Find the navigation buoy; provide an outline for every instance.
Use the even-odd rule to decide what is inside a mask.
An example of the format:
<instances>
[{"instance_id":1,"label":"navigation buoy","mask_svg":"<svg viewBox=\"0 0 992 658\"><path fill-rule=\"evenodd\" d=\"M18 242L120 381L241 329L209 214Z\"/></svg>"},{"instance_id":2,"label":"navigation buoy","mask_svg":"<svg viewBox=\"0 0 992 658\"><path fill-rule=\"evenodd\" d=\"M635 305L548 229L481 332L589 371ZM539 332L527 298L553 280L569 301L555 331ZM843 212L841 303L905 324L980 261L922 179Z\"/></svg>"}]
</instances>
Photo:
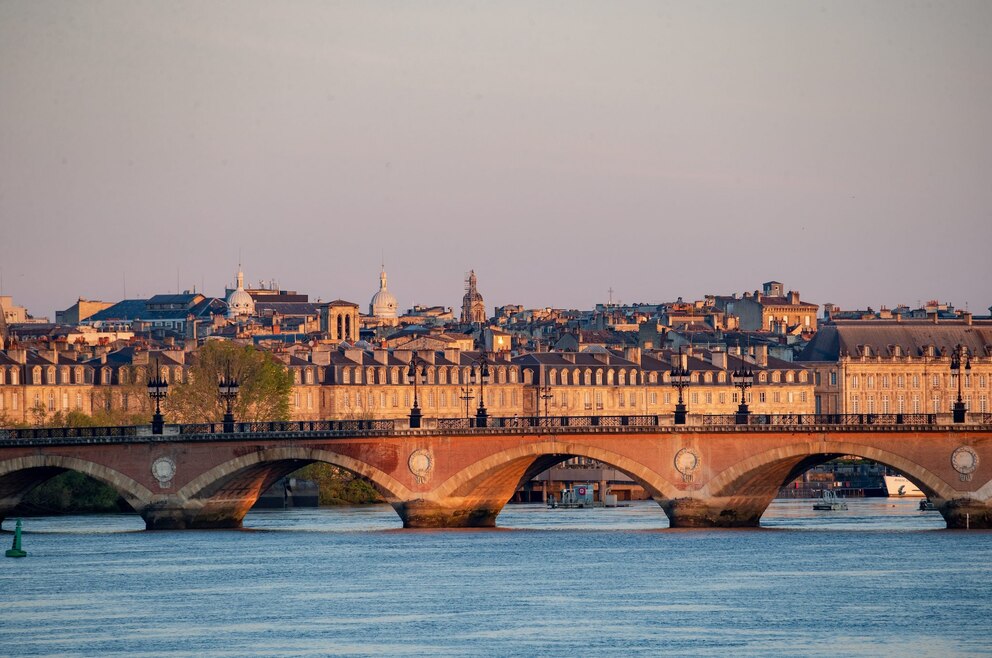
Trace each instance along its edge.
<instances>
[{"instance_id":1,"label":"navigation buoy","mask_svg":"<svg viewBox=\"0 0 992 658\"><path fill-rule=\"evenodd\" d=\"M6 557L17 558L26 557L27 553L21 547L22 522L19 518L16 523L12 548L5 552Z\"/></svg>"}]
</instances>

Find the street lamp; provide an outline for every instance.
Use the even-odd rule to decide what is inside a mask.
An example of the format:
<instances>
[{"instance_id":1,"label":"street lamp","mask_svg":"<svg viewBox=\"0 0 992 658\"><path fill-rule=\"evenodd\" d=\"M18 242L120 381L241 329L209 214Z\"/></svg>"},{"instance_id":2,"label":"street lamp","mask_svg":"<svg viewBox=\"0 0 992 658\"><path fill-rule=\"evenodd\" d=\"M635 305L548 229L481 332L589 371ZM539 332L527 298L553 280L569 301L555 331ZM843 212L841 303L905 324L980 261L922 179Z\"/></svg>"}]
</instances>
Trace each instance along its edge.
<instances>
[{"instance_id":1,"label":"street lamp","mask_svg":"<svg viewBox=\"0 0 992 658\"><path fill-rule=\"evenodd\" d=\"M476 414L476 427L487 428L488 412L485 406L485 402L484 387L490 376L486 351L482 350L477 358L472 360L472 379L475 384L477 379L480 388L479 403Z\"/></svg>"},{"instance_id":2,"label":"street lamp","mask_svg":"<svg viewBox=\"0 0 992 658\"><path fill-rule=\"evenodd\" d=\"M414 390L413 405L410 411L409 418L411 429L416 429L421 427L422 413L419 406L418 393L418 385L420 378L426 374L426 362L414 352L410 362L407 376L413 380Z\"/></svg>"},{"instance_id":3,"label":"street lamp","mask_svg":"<svg viewBox=\"0 0 992 658\"><path fill-rule=\"evenodd\" d=\"M953 352L952 351L950 366L953 375L957 376L957 399L953 406L953 423L964 423L966 416L966 408L962 396L962 378L961 374L962 364L966 374L970 374L971 366L970 358L967 348L958 343Z\"/></svg>"},{"instance_id":4,"label":"street lamp","mask_svg":"<svg viewBox=\"0 0 992 658\"><path fill-rule=\"evenodd\" d=\"M741 361L739 369L733 371L731 375L732 381L740 390L740 402L735 419L735 423L739 425L748 424L748 420L750 413L746 400L746 391L754 384L754 373L747 365L744 359L743 350L739 355Z\"/></svg>"},{"instance_id":5,"label":"street lamp","mask_svg":"<svg viewBox=\"0 0 992 658\"><path fill-rule=\"evenodd\" d=\"M226 411L223 419L224 433L234 433L234 425L233 404L239 392L239 384L237 380L231 376L229 366L225 375L219 381L219 392L220 398L226 403Z\"/></svg>"},{"instance_id":6,"label":"street lamp","mask_svg":"<svg viewBox=\"0 0 992 658\"><path fill-rule=\"evenodd\" d=\"M475 398L473 390L471 387L461 387L461 394L460 398L465 404L465 409L466 419L470 418L469 404L471 400Z\"/></svg>"},{"instance_id":7,"label":"street lamp","mask_svg":"<svg viewBox=\"0 0 992 658\"><path fill-rule=\"evenodd\" d=\"M164 419L161 413L160 402L167 397L168 391L168 382L160 376L159 360L157 358L154 375L148 379L147 384L148 396L155 401L155 411L153 415L151 425L153 434L163 434L164 426Z\"/></svg>"},{"instance_id":8,"label":"street lamp","mask_svg":"<svg viewBox=\"0 0 992 658\"><path fill-rule=\"evenodd\" d=\"M684 360L681 346L680 345L678 363L674 365L670 372L671 385L678 390L678 400L675 408L674 417L674 423L677 425L685 425L687 418L687 410L684 402L683 391L689 387L691 379L690 372L687 366L687 360Z\"/></svg>"},{"instance_id":9,"label":"street lamp","mask_svg":"<svg viewBox=\"0 0 992 658\"><path fill-rule=\"evenodd\" d=\"M550 384L547 386L542 386L538 387L537 391L543 401L544 399L544 418L547 419L548 417L548 402L554 397L554 393L551 392L551 386Z\"/></svg>"}]
</instances>

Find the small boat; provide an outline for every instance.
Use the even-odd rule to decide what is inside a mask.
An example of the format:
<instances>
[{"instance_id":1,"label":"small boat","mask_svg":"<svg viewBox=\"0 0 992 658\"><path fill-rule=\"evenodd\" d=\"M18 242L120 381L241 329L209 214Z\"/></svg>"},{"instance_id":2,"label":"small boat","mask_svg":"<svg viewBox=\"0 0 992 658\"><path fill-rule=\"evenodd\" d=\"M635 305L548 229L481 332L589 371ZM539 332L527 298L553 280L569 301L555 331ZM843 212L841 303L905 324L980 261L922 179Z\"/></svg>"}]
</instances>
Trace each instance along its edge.
<instances>
[{"instance_id":1,"label":"small boat","mask_svg":"<svg viewBox=\"0 0 992 658\"><path fill-rule=\"evenodd\" d=\"M932 501L929 500L929 498L924 498L926 499L920 501L919 506L919 511L935 511L936 508Z\"/></svg>"},{"instance_id":2,"label":"small boat","mask_svg":"<svg viewBox=\"0 0 992 658\"><path fill-rule=\"evenodd\" d=\"M904 477L899 475L884 475L883 477L887 492L889 497L925 497L925 494L914 484Z\"/></svg>"},{"instance_id":3,"label":"small boat","mask_svg":"<svg viewBox=\"0 0 992 658\"><path fill-rule=\"evenodd\" d=\"M813 510L826 511L848 510L847 504L838 498L832 490L826 489L822 491L821 499L813 504Z\"/></svg>"}]
</instances>

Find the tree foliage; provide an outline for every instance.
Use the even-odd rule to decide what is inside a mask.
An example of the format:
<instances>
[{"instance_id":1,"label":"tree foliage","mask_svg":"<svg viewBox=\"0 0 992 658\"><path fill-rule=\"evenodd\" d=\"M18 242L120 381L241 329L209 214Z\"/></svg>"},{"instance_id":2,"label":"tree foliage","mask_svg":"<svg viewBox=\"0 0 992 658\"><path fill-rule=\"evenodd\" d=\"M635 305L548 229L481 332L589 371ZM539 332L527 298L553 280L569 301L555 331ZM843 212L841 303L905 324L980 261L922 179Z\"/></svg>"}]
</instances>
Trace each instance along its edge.
<instances>
[{"instance_id":1,"label":"tree foliage","mask_svg":"<svg viewBox=\"0 0 992 658\"><path fill-rule=\"evenodd\" d=\"M315 462L295 472L292 477L316 481L319 487L319 505L360 504L379 503L384 501L382 496L372 483L364 478L344 469L322 462Z\"/></svg>"},{"instance_id":2,"label":"tree foliage","mask_svg":"<svg viewBox=\"0 0 992 658\"><path fill-rule=\"evenodd\" d=\"M289 369L271 355L248 345L241 345L226 341L209 341L194 354L194 362L185 381L169 386L169 395L163 410L168 422L192 423L217 422L223 418L225 406L218 393L218 383L221 377L232 376L238 381L240 388L234 407L235 418L239 421L258 421L287 420L289 416L289 398L293 383Z\"/></svg>"}]
</instances>

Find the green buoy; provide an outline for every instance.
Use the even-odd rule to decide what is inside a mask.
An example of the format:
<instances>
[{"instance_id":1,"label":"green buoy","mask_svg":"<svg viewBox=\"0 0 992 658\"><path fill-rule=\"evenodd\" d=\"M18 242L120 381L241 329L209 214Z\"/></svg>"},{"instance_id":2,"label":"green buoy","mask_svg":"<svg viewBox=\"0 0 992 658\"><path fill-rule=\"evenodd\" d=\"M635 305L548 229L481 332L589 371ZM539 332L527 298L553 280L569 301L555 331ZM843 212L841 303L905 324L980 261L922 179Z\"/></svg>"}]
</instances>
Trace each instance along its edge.
<instances>
[{"instance_id":1,"label":"green buoy","mask_svg":"<svg viewBox=\"0 0 992 658\"><path fill-rule=\"evenodd\" d=\"M6 557L17 558L27 557L26 551L22 550L21 545L22 522L19 518L16 523L16 524L12 548L5 552Z\"/></svg>"}]
</instances>

